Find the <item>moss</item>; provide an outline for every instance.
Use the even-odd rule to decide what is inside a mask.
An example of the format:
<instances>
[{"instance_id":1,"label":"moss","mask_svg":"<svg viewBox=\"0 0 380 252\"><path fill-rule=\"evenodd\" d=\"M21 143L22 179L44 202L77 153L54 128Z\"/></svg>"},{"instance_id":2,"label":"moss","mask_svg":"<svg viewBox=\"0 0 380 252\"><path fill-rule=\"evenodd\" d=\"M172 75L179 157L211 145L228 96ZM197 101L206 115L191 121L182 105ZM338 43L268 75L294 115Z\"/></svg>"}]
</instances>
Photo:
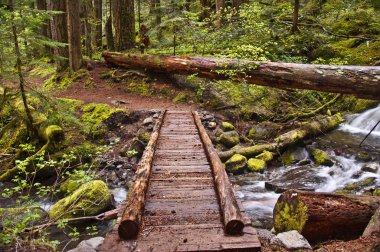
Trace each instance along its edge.
<instances>
[{"instance_id":1,"label":"moss","mask_svg":"<svg viewBox=\"0 0 380 252\"><path fill-rule=\"evenodd\" d=\"M380 188L378 188L376 189L372 192L373 197L374 196L380 196Z\"/></svg>"},{"instance_id":2,"label":"moss","mask_svg":"<svg viewBox=\"0 0 380 252\"><path fill-rule=\"evenodd\" d=\"M352 194L352 191L350 190L336 190L335 193L341 195L345 195Z\"/></svg>"},{"instance_id":3,"label":"moss","mask_svg":"<svg viewBox=\"0 0 380 252\"><path fill-rule=\"evenodd\" d=\"M134 82L128 84L127 89L130 93L136 94L144 96L149 96L153 94L153 92L150 88L148 84L144 82L138 82L140 83Z\"/></svg>"},{"instance_id":4,"label":"moss","mask_svg":"<svg viewBox=\"0 0 380 252\"><path fill-rule=\"evenodd\" d=\"M248 170L255 172L263 172L266 168L266 163L265 161L260 159L250 158L248 161L247 166Z\"/></svg>"},{"instance_id":5,"label":"moss","mask_svg":"<svg viewBox=\"0 0 380 252\"><path fill-rule=\"evenodd\" d=\"M239 134L235 131L228 131L230 132L225 132L220 135L217 139L217 141L227 147L232 147L240 143Z\"/></svg>"},{"instance_id":6,"label":"moss","mask_svg":"<svg viewBox=\"0 0 380 252\"><path fill-rule=\"evenodd\" d=\"M363 161L366 161L367 162L371 160L371 157L369 153L364 151L362 151L358 153L356 157L356 159Z\"/></svg>"},{"instance_id":7,"label":"moss","mask_svg":"<svg viewBox=\"0 0 380 252\"><path fill-rule=\"evenodd\" d=\"M222 122L221 127L222 130L228 132L226 131L231 131L235 130L234 124L233 126L231 123L227 122Z\"/></svg>"},{"instance_id":8,"label":"moss","mask_svg":"<svg viewBox=\"0 0 380 252\"><path fill-rule=\"evenodd\" d=\"M238 174L243 172L245 167L246 167L247 162L247 158L239 154L234 154L230 159L226 161L225 165L225 169L229 172L233 173L234 174Z\"/></svg>"},{"instance_id":9,"label":"moss","mask_svg":"<svg viewBox=\"0 0 380 252\"><path fill-rule=\"evenodd\" d=\"M255 138L255 134L256 130L254 127L250 129L248 133L248 138L250 139L254 139Z\"/></svg>"},{"instance_id":10,"label":"moss","mask_svg":"<svg viewBox=\"0 0 380 252\"><path fill-rule=\"evenodd\" d=\"M144 132L146 133L139 133L137 137L138 139L146 144L150 141L150 136L151 136L149 132Z\"/></svg>"},{"instance_id":11,"label":"moss","mask_svg":"<svg viewBox=\"0 0 380 252\"><path fill-rule=\"evenodd\" d=\"M360 181L347 185L343 188L343 190L354 191L359 191L365 187L369 186L374 184L376 179L375 177L370 177L365 179L364 179Z\"/></svg>"},{"instance_id":12,"label":"moss","mask_svg":"<svg viewBox=\"0 0 380 252\"><path fill-rule=\"evenodd\" d=\"M255 158L260 159L266 162L268 162L272 160L273 160L274 156L274 153L273 153L269 151L266 150L264 151L260 154L255 157Z\"/></svg>"},{"instance_id":13,"label":"moss","mask_svg":"<svg viewBox=\"0 0 380 252\"><path fill-rule=\"evenodd\" d=\"M5 226L13 226L17 224L18 223L23 222L24 225L31 226L38 223L39 222L43 219L47 217L47 213L42 209L38 207L14 207L10 208L0 208L0 228L4 227Z\"/></svg>"},{"instance_id":14,"label":"moss","mask_svg":"<svg viewBox=\"0 0 380 252\"><path fill-rule=\"evenodd\" d=\"M180 93L178 94L174 97L172 101L175 103L180 103L187 102L189 97L188 96L188 95L184 93Z\"/></svg>"},{"instance_id":15,"label":"moss","mask_svg":"<svg viewBox=\"0 0 380 252\"><path fill-rule=\"evenodd\" d=\"M81 180L81 177L77 176L72 176L65 180L60 186L60 191L66 196L70 194L80 187L83 184Z\"/></svg>"},{"instance_id":16,"label":"moss","mask_svg":"<svg viewBox=\"0 0 380 252\"><path fill-rule=\"evenodd\" d=\"M75 112L76 109L80 107L84 104L84 102L79 100L64 98L58 98L57 100L59 107L63 109L67 109L72 112Z\"/></svg>"},{"instance_id":17,"label":"moss","mask_svg":"<svg viewBox=\"0 0 380 252\"><path fill-rule=\"evenodd\" d=\"M60 200L55 204L54 204L49 213L51 219L69 218L78 217L89 216L93 216L99 214L103 212L109 208L111 203L111 194L108 188L104 182L99 180L95 180L88 183L82 185L70 195Z\"/></svg>"},{"instance_id":18,"label":"moss","mask_svg":"<svg viewBox=\"0 0 380 252\"><path fill-rule=\"evenodd\" d=\"M118 109L113 108L105 104L100 104L90 103L82 107L83 114L82 115L82 120L85 127L84 132L89 135L95 138L98 138L102 136L106 133L107 129L106 125L103 123L109 118L117 113L124 112L124 110Z\"/></svg>"},{"instance_id":19,"label":"moss","mask_svg":"<svg viewBox=\"0 0 380 252\"><path fill-rule=\"evenodd\" d=\"M307 208L302 201L300 201L297 197L293 197L289 204L283 201L278 200L275 206L274 213L274 227L277 233L284 232L294 230L296 230L301 233L306 222L308 217L307 214Z\"/></svg>"},{"instance_id":20,"label":"moss","mask_svg":"<svg viewBox=\"0 0 380 252\"><path fill-rule=\"evenodd\" d=\"M311 152L311 154L316 164L320 165L329 166L333 166L334 164L329 157L327 153L319 149L312 149Z\"/></svg>"},{"instance_id":21,"label":"moss","mask_svg":"<svg viewBox=\"0 0 380 252\"><path fill-rule=\"evenodd\" d=\"M294 150L292 149L287 149L281 156L282 163L285 165L290 165L294 163L295 161Z\"/></svg>"}]
</instances>

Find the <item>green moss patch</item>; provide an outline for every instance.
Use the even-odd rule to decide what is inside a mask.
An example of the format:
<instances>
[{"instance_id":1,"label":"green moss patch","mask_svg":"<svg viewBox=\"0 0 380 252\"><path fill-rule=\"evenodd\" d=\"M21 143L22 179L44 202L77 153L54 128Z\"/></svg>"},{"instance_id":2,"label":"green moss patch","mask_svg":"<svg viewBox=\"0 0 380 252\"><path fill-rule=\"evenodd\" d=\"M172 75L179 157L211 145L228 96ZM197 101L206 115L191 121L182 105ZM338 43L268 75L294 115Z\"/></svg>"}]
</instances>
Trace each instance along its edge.
<instances>
[{"instance_id":1,"label":"green moss patch","mask_svg":"<svg viewBox=\"0 0 380 252\"><path fill-rule=\"evenodd\" d=\"M266 168L266 162L263 160L254 158L250 158L248 161L247 166L248 170L255 172L263 172Z\"/></svg>"}]
</instances>

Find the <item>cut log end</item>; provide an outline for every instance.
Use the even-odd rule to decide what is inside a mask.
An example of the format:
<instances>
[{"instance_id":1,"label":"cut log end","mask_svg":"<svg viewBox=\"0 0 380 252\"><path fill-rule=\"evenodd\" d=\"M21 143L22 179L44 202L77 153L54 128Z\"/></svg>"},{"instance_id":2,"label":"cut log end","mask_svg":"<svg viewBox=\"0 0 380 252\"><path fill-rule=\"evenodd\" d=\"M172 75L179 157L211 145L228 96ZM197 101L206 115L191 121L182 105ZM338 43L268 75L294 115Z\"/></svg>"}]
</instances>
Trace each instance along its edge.
<instances>
[{"instance_id":1,"label":"cut log end","mask_svg":"<svg viewBox=\"0 0 380 252\"><path fill-rule=\"evenodd\" d=\"M226 233L232 235L237 235L242 233L244 228L244 223L240 220L231 220L227 223L226 224Z\"/></svg>"},{"instance_id":2,"label":"cut log end","mask_svg":"<svg viewBox=\"0 0 380 252\"><path fill-rule=\"evenodd\" d=\"M121 238L126 240L136 238L138 234L139 230L139 224L134 221L130 220L123 220L120 224L118 228L118 231L119 235Z\"/></svg>"}]
</instances>

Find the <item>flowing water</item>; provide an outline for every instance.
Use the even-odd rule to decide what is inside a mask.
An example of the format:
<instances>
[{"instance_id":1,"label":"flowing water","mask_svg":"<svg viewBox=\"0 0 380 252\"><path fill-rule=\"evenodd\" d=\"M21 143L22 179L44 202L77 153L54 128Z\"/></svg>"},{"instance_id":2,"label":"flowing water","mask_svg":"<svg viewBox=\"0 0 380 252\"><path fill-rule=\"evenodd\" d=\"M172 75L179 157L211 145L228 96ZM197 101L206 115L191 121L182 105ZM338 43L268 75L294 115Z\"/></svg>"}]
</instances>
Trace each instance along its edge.
<instances>
[{"instance_id":1,"label":"flowing water","mask_svg":"<svg viewBox=\"0 0 380 252\"><path fill-rule=\"evenodd\" d=\"M274 206L280 194L266 189L266 181L275 185L275 188L283 190L291 188L322 192L332 192L342 189L347 185L370 178L374 181L368 185L362 187L357 193L361 193L380 186L380 125L377 126L363 144L360 148L359 144L380 119L380 105L377 107L353 116L337 129L317 139L316 142L319 147L327 152L334 163L333 167L323 166L317 166L310 160L310 164L303 165L297 164L279 167L273 167L263 174L254 176L249 174L234 176L231 180L243 205L252 218L255 227L271 228L272 224L272 215ZM358 154L362 152L369 155L370 161L365 161L358 159ZM300 148L299 153L307 159L310 159L305 148ZM375 170L370 171L362 170L364 166L373 166Z\"/></svg>"}]
</instances>

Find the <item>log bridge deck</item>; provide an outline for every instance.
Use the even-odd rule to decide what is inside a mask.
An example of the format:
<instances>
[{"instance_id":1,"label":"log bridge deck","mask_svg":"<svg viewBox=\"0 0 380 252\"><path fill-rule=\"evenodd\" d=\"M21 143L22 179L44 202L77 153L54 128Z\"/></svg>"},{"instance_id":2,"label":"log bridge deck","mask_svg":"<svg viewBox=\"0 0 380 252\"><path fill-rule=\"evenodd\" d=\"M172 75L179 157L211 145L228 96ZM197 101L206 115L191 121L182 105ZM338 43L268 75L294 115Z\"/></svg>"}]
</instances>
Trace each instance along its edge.
<instances>
[{"instance_id":1,"label":"log bridge deck","mask_svg":"<svg viewBox=\"0 0 380 252\"><path fill-rule=\"evenodd\" d=\"M107 235L101 248L103 252L118 251L158 251L162 252L179 251L260 251L260 243L255 230L236 199L226 174L199 119L197 112L183 111L164 111L156 124L149 143L140 162L134 183L130 190L124 213L119 217L113 230Z\"/></svg>"}]
</instances>

